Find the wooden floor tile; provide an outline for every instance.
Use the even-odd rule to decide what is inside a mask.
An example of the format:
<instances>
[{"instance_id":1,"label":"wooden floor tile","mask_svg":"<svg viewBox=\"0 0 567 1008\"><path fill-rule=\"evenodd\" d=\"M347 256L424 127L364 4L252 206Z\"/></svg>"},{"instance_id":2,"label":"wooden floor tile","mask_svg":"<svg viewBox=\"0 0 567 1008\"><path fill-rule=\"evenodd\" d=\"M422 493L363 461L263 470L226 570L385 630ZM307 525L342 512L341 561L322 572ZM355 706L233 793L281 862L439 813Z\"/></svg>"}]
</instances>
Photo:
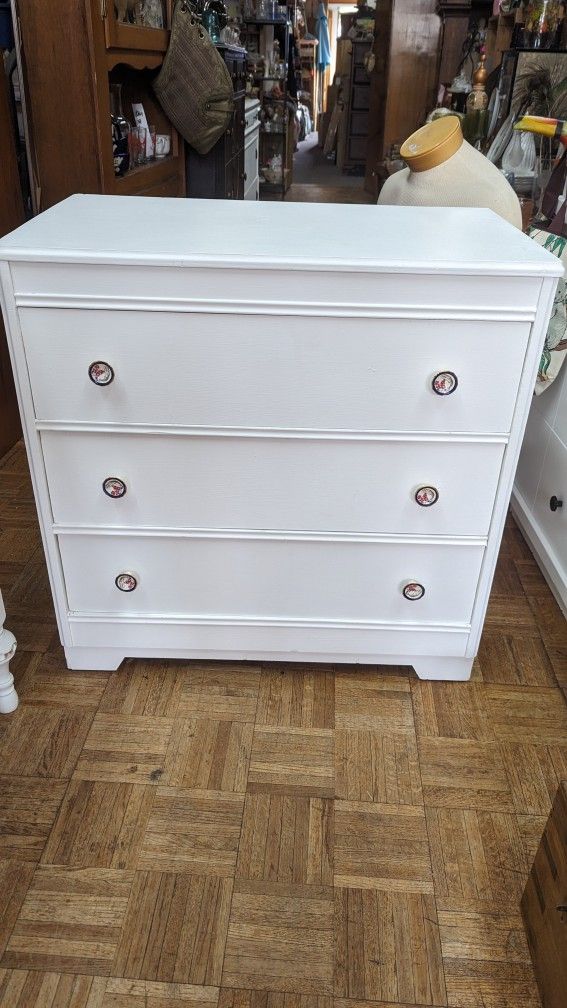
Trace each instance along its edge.
<instances>
[{"instance_id":1,"label":"wooden floor tile","mask_svg":"<svg viewBox=\"0 0 567 1008\"><path fill-rule=\"evenodd\" d=\"M334 729L334 669L323 666L294 666L273 664L263 667L260 683L256 725L261 726L268 725L286 727Z\"/></svg>"},{"instance_id":2,"label":"wooden floor tile","mask_svg":"<svg viewBox=\"0 0 567 1008\"><path fill-rule=\"evenodd\" d=\"M537 637L486 630L482 636L479 650L478 659L484 683L516 685L554 687L556 682L552 664L541 639Z\"/></svg>"},{"instance_id":3,"label":"wooden floor tile","mask_svg":"<svg viewBox=\"0 0 567 1008\"><path fill-rule=\"evenodd\" d=\"M110 675L99 706L99 712L118 714L157 717L173 717L177 712L183 674L184 664L176 662L142 661L129 659L121 665L118 671Z\"/></svg>"},{"instance_id":4,"label":"wooden floor tile","mask_svg":"<svg viewBox=\"0 0 567 1008\"><path fill-rule=\"evenodd\" d=\"M535 815L548 815L560 782L567 779L567 746L551 746L524 744L508 742L501 745L505 765L516 812Z\"/></svg>"},{"instance_id":5,"label":"wooden floor tile","mask_svg":"<svg viewBox=\"0 0 567 1008\"><path fill-rule=\"evenodd\" d=\"M235 884L222 979L222 986L328 996L333 993L333 891L331 887L281 885L273 883L238 880Z\"/></svg>"},{"instance_id":6,"label":"wooden floor tile","mask_svg":"<svg viewBox=\"0 0 567 1008\"><path fill-rule=\"evenodd\" d=\"M0 964L6 967L87 974L106 975L110 973L125 916L133 880L133 873L100 868L92 869L71 869L39 866L36 870Z\"/></svg>"},{"instance_id":7,"label":"wooden floor tile","mask_svg":"<svg viewBox=\"0 0 567 1008\"><path fill-rule=\"evenodd\" d=\"M109 978L105 983L103 999L100 1003L88 1004L86 1008L217 1008L219 992L219 988L215 986L205 986L177 983L167 983L119 978Z\"/></svg>"},{"instance_id":8,"label":"wooden floor tile","mask_svg":"<svg viewBox=\"0 0 567 1008\"><path fill-rule=\"evenodd\" d=\"M440 902L438 915L448 1000L448 1005L460 1008L504 1008L508 1007L541 1008L529 956L525 934L519 913L491 913L487 914L455 912Z\"/></svg>"},{"instance_id":9,"label":"wooden floor tile","mask_svg":"<svg viewBox=\"0 0 567 1008\"><path fill-rule=\"evenodd\" d=\"M333 999L329 996L306 995L291 993L257 990L243 990L228 988L221 988L218 1008L333 1008Z\"/></svg>"},{"instance_id":10,"label":"wooden floor tile","mask_svg":"<svg viewBox=\"0 0 567 1008\"><path fill-rule=\"evenodd\" d=\"M453 683L412 680L411 687L416 732L418 736L470 739L479 741L494 740L493 732L483 707L481 699L481 688L475 683Z\"/></svg>"},{"instance_id":11,"label":"wooden floor tile","mask_svg":"<svg viewBox=\"0 0 567 1008\"><path fill-rule=\"evenodd\" d=\"M184 717L175 719L167 763L167 783L178 787L210 789L216 791L244 792L246 788L254 727L252 723L236 721Z\"/></svg>"},{"instance_id":12,"label":"wooden floor tile","mask_svg":"<svg viewBox=\"0 0 567 1008\"><path fill-rule=\"evenodd\" d=\"M238 855L237 877L240 878L310 885L333 885L333 804L331 799L269 793L247 794Z\"/></svg>"},{"instance_id":13,"label":"wooden floor tile","mask_svg":"<svg viewBox=\"0 0 567 1008\"><path fill-rule=\"evenodd\" d=\"M370 1001L359 999L352 999L334 998L333 1001L334 1008L421 1008L423 1007L414 1003L410 1004L397 1001L394 1003L390 1001L378 1001L374 1000ZM437 1005L432 1008L445 1008L445 1006Z\"/></svg>"},{"instance_id":14,"label":"wooden floor tile","mask_svg":"<svg viewBox=\"0 0 567 1008\"><path fill-rule=\"evenodd\" d=\"M421 780L416 740L412 733L402 733L355 730L336 730L335 735L335 793L338 798L349 800L415 805L423 803Z\"/></svg>"},{"instance_id":15,"label":"wooden floor tile","mask_svg":"<svg viewBox=\"0 0 567 1008\"><path fill-rule=\"evenodd\" d=\"M436 809L428 808L426 813L436 896L445 899L478 901L497 910L503 907L517 908L525 883L529 867L521 834L515 816L507 813L485 812L476 810L443 808Z\"/></svg>"},{"instance_id":16,"label":"wooden floor tile","mask_svg":"<svg viewBox=\"0 0 567 1008\"><path fill-rule=\"evenodd\" d=\"M43 706L74 710L86 708L96 710L99 706L109 678L109 673L92 671L72 672L67 669L62 649L58 653L36 654L32 655L25 672L18 677L18 693L21 703L36 707Z\"/></svg>"},{"instance_id":17,"label":"wooden floor tile","mask_svg":"<svg viewBox=\"0 0 567 1008\"><path fill-rule=\"evenodd\" d=\"M561 746L567 745L567 707L557 689L496 686L487 685L484 691L483 701L497 738L506 741L520 740L524 743L532 743L540 745Z\"/></svg>"},{"instance_id":18,"label":"wooden floor tile","mask_svg":"<svg viewBox=\"0 0 567 1008\"><path fill-rule=\"evenodd\" d=\"M43 854L42 863L76 867L135 868L152 803L155 789L141 785L101 782L76 779L71 782Z\"/></svg>"},{"instance_id":19,"label":"wooden floor tile","mask_svg":"<svg viewBox=\"0 0 567 1008\"><path fill-rule=\"evenodd\" d=\"M21 705L9 719L6 732L0 739L0 766L6 775L49 777L59 779L69 778L73 771L90 727L94 712L90 710L72 710Z\"/></svg>"},{"instance_id":20,"label":"wooden floor tile","mask_svg":"<svg viewBox=\"0 0 567 1008\"><path fill-rule=\"evenodd\" d=\"M201 666L189 669L181 684L178 709L178 714L185 717L246 722L254 723L255 719L260 679L260 667L236 663L231 664L215 663L205 667Z\"/></svg>"},{"instance_id":21,"label":"wooden floor tile","mask_svg":"<svg viewBox=\"0 0 567 1008\"><path fill-rule=\"evenodd\" d=\"M367 888L423 893L433 893L433 884L425 817L423 807L335 801L334 885L356 889Z\"/></svg>"},{"instance_id":22,"label":"wooden floor tile","mask_svg":"<svg viewBox=\"0 0 567 1008\"><path fill-rule=\"evenodd\" d=\"M19 862L12 860L0 860L0 956L2 955L16 921L34 873L34 866L30 863Z\"/></svg>"},{"instance_id":23,"label":"wooden floor tile","mask_svg":"<svg viewBox=\"0 0 567 1008\"><path fill-rule=\"evenodd\" d=\"M231 879L209 877L184 873L163 873L137 870L119 947L112 971L113 976L168 982L219 986L221 975L231 901L233 883Z\"/></svg>"},{"instance_id":24,"label":"wooden floor tile","mask_svg":"<svg viewBox=\"0 0 567 1008\"><path fill-rule=\"evenodd\" d=\"M393 675L382 675L376 671L363 673L350 672L339 670L337 674L335 686L335 725L337 729L352 729L402 733L414 731L414 726L409 676Z\"/></svg>"},{"instance_id":25,"label":"wooden floor tile","mask_svg":"<svg viewBox=\"0 0 567 1008\"><path fill-rule=\"evenodd\" d=\"M0 859L13 859L18 861L35 862L39 861L62 800L67 789L68 781L47 780L43 778L28 778L0 775Z\"/></svg>"},{"instance_id":26,"label":"wooden floor tile","mask_svg":"<svg viewBox=\"0 0 567 1008\"><path fill-rule=\"evenodd\" d=\"M505 634L511 634L539 638L540 634L536 619L526 597L510 599L506 596L497 596L491 595L487 611L485 623L485 629L489 631L498 631Z\"/></svg>"},{"instance_id":27,"label":"wooden floor tile","mask_svg":"<svg viewBox=\"0 0 567 1008\"><path fill-rule=\"evenodd\" d=\"M245 796L220 792L161 787L157 790L144 834L138 864L138 868L167 872L184 872L199 875L234 877Z\"/></svg>"},{"instance_id":28,"label":"wooden floor tile","mask_svg":"<svg viewBox=\"0 0 567 1008\"><path fill-rule=\"evenodd\" d=\"M290 794L306 794L322 797L334 797L334 734L331 730L267 727L255 728L248 778L248 790L272 790Z\"/></svg>"},{"instance_id":29,"label":"wooden floor tile","mask_svg":"<svg viewBox=\"0 0 567 1008\"><path fill-rule=\"evenodd\" d=\"M339 998L360 999L420 1005L446 1005L446 998L436 906L433 896L399 892L383 892L367 889L338 889L335 896L336 912L335 919L336 941L335 993Z\"/></svg>"},{"instance_id":30,"label":"wooden floor tile","mask_svg":"<svg viewBox=\"0 0 567 1008\"><path fill-rule=\"evenodd\" d=\"M98 977L31 970L0 970L0 1004L9 1008L113 1008L111 1002L103 1000L106 979ZM122 1008L131 1008L125 1004Z\"/></svg>"},{"instance_id":31,"label":"wooden floor tile","mask_svg":"<svg viewBox=\"0 0 567 1008\"><path fill-rule=\"evenodd\" d=\"M443 806L501 811L513 811L513 802L500 748L497 743L448 738L419 738L418 743L424 799L426 806Z\"/></svg>"},{"instance_id":32,"label":"wooden floor tile","mask_svg":"<svg viewBox=\"0 0 567 1008\"><path fill-rule=\"evenodd\" d=\"M168 749L173 727L173 719L99 713L95 717L77 764L75 777L88 780L121 781L128 783L155 784L161 783L165 773Z\"/></svg>"}]
</instances>

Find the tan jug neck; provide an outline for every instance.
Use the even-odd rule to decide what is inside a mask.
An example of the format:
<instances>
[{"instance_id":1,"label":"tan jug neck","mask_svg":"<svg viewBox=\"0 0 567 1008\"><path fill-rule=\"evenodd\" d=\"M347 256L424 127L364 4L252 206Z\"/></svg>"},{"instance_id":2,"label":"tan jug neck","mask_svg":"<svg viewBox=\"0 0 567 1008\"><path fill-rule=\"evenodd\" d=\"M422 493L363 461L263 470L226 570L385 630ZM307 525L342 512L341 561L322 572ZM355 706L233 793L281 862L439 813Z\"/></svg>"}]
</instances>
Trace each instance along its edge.
<instances>
[{"instance_id":1,"label":"tan jug neck","mask_svg":"<svg viewBox=\"0 0 567 1008\"><path fill-rule=\"evenodd\" d=\"M408 137L402 145L400 151L401 157L405 160L411 171L420 172L434 168L448 160L458 151L464 141L459 118L452 115L447 115L435 120L419 129Z\"/></svg>"}]
</instances>

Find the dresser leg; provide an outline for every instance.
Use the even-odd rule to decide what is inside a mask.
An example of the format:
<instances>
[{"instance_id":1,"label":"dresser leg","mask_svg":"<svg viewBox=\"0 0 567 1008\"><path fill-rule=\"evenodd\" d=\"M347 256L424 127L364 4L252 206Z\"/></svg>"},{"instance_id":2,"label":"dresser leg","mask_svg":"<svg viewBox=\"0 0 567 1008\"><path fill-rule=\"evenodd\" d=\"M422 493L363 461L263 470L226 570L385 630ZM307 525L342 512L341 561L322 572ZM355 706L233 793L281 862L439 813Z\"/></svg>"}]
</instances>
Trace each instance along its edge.
<instances>
[{"instance_id":1,"label":"dresser leg","mask_svg":"<svg viewBox=\"0 0 567 1008\"><path fill-rule=\"evenodd\" d=\"M18 697L14 685L14 680L9 668L9 663L16 650L16 640L13 634L4 628L0 626L0 714L9 714L16 710L18 703ZM0 616L2 615L3 609L0 596Z\"/></svg>"},{"instance_id":2,"label":"dresser leg","mask_svg":"<svg viewBox=\"0 0 567 1008\"><path fill-rule=\"evenodd\" d=\"M413 660L413 666L419 678L425 680L458 680L462 681L470 679L474 659L447 657L436 657L424 656Z\"/></svg>"},{"instance_id":3,"label":"dresser leg","mask_svg":"<svg viewBox=\"0 0 567 1008\"><path fill-rule=\"evenodd\" d=\"M66 664L70 670L85 671L116 671L126 656L120 650L113 648L102 648L68 647L65 651Z\"/></svg>"}]
</instances>

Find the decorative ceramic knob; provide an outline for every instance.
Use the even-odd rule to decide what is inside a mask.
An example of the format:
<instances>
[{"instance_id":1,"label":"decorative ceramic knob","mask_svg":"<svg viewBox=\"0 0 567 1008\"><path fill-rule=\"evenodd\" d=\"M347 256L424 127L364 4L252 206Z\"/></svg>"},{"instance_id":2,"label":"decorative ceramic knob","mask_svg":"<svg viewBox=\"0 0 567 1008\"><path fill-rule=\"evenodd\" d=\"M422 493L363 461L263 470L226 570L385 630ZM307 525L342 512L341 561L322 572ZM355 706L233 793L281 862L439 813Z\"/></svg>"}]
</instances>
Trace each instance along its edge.
<instances>
[{"instance_id":1,"label":"decorative ceramic knob","mask_svg":"<svg viewBox=\"0 0 567 1008\"><path fill-rule=\"evenodd\" d=\"M406 599L411 600L419 600L424 596L425 592L424 586L416 582L408 582L403 589L403 594Z\"/></svg>"},{"instance_id":2,"label":"decorative ceramic knob","mask_svg":"<svg viewBox=\"0 0 567 1008\"><path fill-rule=\"evenodd\" d=\"M455 373L451 371L443 371L436 374L432 380L432 386L433 390L437 395L444 396L451 394L455 391L458 385L458 379Z\"/></svg>"},{"instance_id":3,"label":"decorative ceramic knob","mask_svg":"<svg viewBox=\"0 0 567 1008\"><path fill-rule=\"evenodd\" d=\"M104 386L108 385L113 381L115 376L113 368L107 363L103 361L95 361L89 365L88 374L90 379L95 385Z\"/></svg>"},{"instance_id":4,"label":"decorative ceramic knob","mask_svg":"<svg viewBox=\"0 0 567 1008\"><path fill-rule=\"evenodd\" d=\"M415 499L418 504L423 507L429 507L435 504L439 498L439 492L434 486L421 486L415 493Z\"/></svg>"},{"instance_id":5,"label":"decorative ceramic knob","mask_svg":"<svg viewBox=\"0 0 567 1008\"><path fill-rule=\"evenodd\" d=\"M125 482L119 478L115 477L107 477L104 481L102 485L103 490L106 495L112 498L121 498L126 494L127 488Z\"/></svg>"},{"instance_id":6,"label":"decorative ceramic knob","mask_svg":"<svg viewBox=\"0 0 567 1008\"><path fill-rule=\"evenodd\" d=\"M130 592L136 589L138 583L137 579L132 573L125 572L118 575L115 580L115 586L121 591L126 592Z\"/></svg>"}]
</instances>

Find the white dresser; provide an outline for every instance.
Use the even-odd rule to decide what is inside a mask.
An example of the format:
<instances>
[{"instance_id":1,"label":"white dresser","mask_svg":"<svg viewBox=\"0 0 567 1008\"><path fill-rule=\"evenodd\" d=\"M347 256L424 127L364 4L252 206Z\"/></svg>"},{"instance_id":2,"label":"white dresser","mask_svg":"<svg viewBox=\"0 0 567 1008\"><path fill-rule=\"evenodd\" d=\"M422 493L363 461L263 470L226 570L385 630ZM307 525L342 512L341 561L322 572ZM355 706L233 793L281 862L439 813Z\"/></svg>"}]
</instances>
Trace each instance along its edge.
<instances>
[{"instance_id":1,"label":"white dresser","mask_svg":"<svg viewBox=\"0 0 567 1008\"><path fill-rule=\"evenodd\" d=\"M4 308L39 514L61 636L70 669L114 669L128 656L413 664L420 677L466 679L476 654L542 342L560 266L557 259L488 211L471 210L73 196L0 242Z\"/></svg>"}]
</instances>

